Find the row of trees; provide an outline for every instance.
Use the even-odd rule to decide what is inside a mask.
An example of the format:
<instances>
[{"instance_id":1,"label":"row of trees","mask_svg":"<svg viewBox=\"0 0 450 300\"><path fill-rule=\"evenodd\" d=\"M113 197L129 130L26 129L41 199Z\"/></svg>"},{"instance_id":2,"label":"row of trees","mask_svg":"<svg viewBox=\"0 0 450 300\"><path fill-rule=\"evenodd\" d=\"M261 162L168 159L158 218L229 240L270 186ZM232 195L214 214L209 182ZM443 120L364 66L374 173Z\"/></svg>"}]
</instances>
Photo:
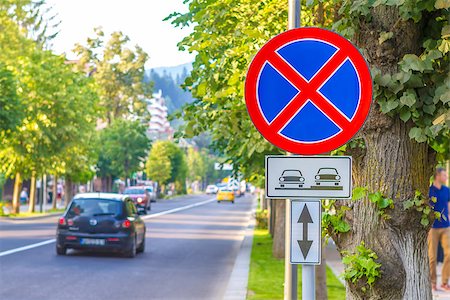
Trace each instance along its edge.
<instances>
[{"instance_id":1,"label":"row of trees","mask_svg":"<svg viewBox=\"0 0 450 300\"><path fill-rule=\"evenodd\" d=\"M449 75L450 30L448 17L450 6L448 1L423 0L419 1L400 0L378 1L310 0L302 8L302 25L329 28L342 34L354 42L361 50L372 70L375 94L369 119L356 138L337 152L354 156L354 184L359 192L353 201L331 202L324 221L325 232L333 238L342 254L348 258L347 299L431 299L426 240L428 228L433 215L424 213L428 204L427 190L432 170L438 162L449 158L450 122L450 86ZM188 0L189 13L175 13L168 18L177 26L192 26L192 32L179 43L180 49L197 53L191 74L185 81L185 86L191 90L196 101L186 107L182 115L185 121L185 136L190 137L206 131L212 134L213 146L249 177L257 178L263 176L264 155L283 153L263 139L253 126L247 114L244 102L244 83L247 69L254 55L268 39L287 29L287 1L229 0L211 2ZM281 248L284 244L284 213L276 213L274 253L285 253ZM350 258L374 252L382 271L367 269L368 264L359 265ZM276 201L276 211L283 209L284 201ZM365 261L374 265L374 255Z\"/></svg>"},{"instance_id":2,"label":"row of trees","mask_svg":"<svg viewBox=\"0 0 450 300\"><path fill-rule=\"evenodd\" d=\"M108 40L100 29L95 29L95 37L89 38L84 45L76 45L74 51L80 58L76 61L68 61L64 55L57 55L47 48L57 29L48 24L53 18L43 1L24 0L11 0L0 2L0 106L0 171L4 176L14 178L13 210L17 213L19 208L19 193L24 179L31 179L30 210L34 211L36 179L45 174L52 174L55 183L57 178L63 176L66 182L66 195L70 198L73 182L86 182L96 173L111 178L128 176L139 168L147 156L150 143L145 134L146 130L142 123L148 119L145 100L151 93L151 84L144 82L144 66L148 56L139 46L129 47L129 38L120 32L114 32Z\"/></svg>"}]
</instances>

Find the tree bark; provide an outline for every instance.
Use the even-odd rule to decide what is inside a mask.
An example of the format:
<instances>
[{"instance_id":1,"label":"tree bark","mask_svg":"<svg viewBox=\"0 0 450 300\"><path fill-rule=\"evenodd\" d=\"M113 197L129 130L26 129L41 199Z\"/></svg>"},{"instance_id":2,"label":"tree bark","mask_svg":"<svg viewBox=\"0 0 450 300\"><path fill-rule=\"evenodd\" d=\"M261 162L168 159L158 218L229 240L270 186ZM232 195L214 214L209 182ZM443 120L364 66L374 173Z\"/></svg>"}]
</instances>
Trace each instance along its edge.
<instances>
[{"instance_id":1,"label":"tree bark","mask_svg":"<svg viewBox=\"0 0 450 300\"><path fill-rule=\"evenodd\" d=\"M65 178L65 196L64 194L65 200L65 206L67 207L71 200L72 200L73 196L73 184L70 178Z\"/></svg>"},{"instance_id":2,"label":"tree bark","mask_svg":"<svg viewBox=\"0 0 450 300\"><path fill-rule=\"evenodd\" d=\"M53 193L52 200L52 209L55 210L57 206L57 182L58 178L57 175L54 175L53 178L52 195Z\"/></svg>"},{"instance_id":3,"label":"tree bark","mask_svg":"<svg viewBox=\"0 0 450 300\"><path fill-rule=\"evenodd\" d=\"M272 252L274 257L280 259L285 257L285 214L286 200L270 200L273 202L275 209L275 217L273 229L274 233L273 234L273 247Z\"/></svg>"},{"instance_id":4,"label":"tree bark","mask_svg":"<svg viewBox=\"0 0 450 300\"><path fill-rule=\"evenodd\" d=\"M28 211L31 213L35 212L36 196L36 173L34 172L32 172L30 189L29 200L29 207Z\"/></svg>"},{"instance_id":5,"label":"tree bark","mask_svg":"<svg viewBox=\"0 0 450 300\"><path fill-rule=\"evenodd\" d=\"M12 208L13 213L16 214L20 213L20 197L22 178L21 180L21 175L18 171L15 176L14 189L13 193Z\"/></svg>"},{"instance_id":6,"label":"tree bark","mask_svg":"<svg viewBox=\"0 0 450 300\"><path fill-rule=\"evenodd\" d=\"M380 192L385 196L394 200L394 208L385 210L390 219L381 218L375 205L366 199L355 201L337 201L337 207L345 205L351 208L343 218L352 226L350 232L333 236L339 251L353 251L363 240L366 247L372 249L378 256L377 262L381 264L381 276L367 292L362 291L362 282L355 283L347 282L347 299L384 299L388 300L409 299L432 300L426 242L428 229L420 224L421 213L413 209L404 210L403 202L413 198L417 189L427 198L429 181L435 162L435 154L426 143L419 144L409 138L408 134L412 124L403 122L397 117L391 118L381 113L379 106L375 103L372 108L369 117L360 134L365 143L365 147L352 150L354 160L353 167L353 179L355 187L367 187L370 192ZM397 6L379 6L371 10L371 20L360 20L360 29L355 39L357 46L365 50L365 56L370 65L378 67L383 74L397 72L398 62L406 53L419 54L422 28L423 24L410 21L401 21ZM381 31L393 31L394 37L379 46L378 38Z\"/></svg>"}]
</instances>

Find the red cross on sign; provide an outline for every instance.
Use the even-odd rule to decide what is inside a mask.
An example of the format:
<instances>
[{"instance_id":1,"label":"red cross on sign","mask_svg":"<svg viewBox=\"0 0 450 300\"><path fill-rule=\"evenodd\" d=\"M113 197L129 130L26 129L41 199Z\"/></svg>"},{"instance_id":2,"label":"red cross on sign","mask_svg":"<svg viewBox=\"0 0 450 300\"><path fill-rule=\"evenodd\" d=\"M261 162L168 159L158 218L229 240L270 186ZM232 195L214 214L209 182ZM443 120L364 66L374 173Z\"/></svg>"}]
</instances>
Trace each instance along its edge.
<instances>
[{"instance_id":1,"label":"red cross on sign","mask_svg":"<svg viewBox=\"0 0 450 300\"><path fill-rule=\"evenodd\" d=\"M249 68L245 85L245 97L249 114L256 127L265 138L278 147L290 152L300 154L318 154L334 150L349 141L360 128L367 117L372 99L372 82L367 64L361 54L349 41L337 34L327 30L316 28L301 28L288 31L275 37L262 47L253 60Z\"/></svg>"}]
</instances>

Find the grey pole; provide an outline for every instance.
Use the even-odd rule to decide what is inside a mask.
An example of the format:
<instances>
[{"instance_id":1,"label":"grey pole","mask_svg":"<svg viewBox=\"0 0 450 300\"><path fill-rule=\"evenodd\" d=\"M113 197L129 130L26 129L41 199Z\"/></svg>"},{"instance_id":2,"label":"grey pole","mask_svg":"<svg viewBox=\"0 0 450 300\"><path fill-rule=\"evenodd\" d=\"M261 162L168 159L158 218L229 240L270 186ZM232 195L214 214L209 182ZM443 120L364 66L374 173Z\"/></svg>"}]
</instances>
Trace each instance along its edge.
<instances>
[{"instance_id":1,"label":"grey pole","mask_svg":"<svg viewBox=\"0 0 450 300\"><path fill-rule=\"evenodd\" d=\"M285 210L286 214L285 215L285 271L284 294L284 300L297 300L297 281L298 283L297 276L297 264L290 264L291 244L291 200L286 198ZM307 297L302 299L308 299Z\"/></svg>"},{"instance_id":2,"label":"grey pole","mask_svg":"<svg viewBox=\"0 0 450 300\"><path fill-rule=\"evenodd\" d=\"M291 241L290 237L291 231L291 200L287 199L286 204L285 213L286 211L285 220L285 271L284 300L297 300L297 265L290 264L291 245ZM298 28L301 24L301 16L300 18L301 10L301 0L288 0L288 29Z\"/></svg>"}]
</instances>

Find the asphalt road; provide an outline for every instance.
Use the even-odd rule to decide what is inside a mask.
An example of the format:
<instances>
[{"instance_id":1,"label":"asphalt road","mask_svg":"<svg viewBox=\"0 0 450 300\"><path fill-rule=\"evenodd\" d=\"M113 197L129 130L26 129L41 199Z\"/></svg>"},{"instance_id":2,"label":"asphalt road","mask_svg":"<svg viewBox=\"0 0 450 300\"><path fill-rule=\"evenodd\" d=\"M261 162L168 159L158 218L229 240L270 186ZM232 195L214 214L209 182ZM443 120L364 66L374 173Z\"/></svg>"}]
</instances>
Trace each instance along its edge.
<instances>
[{"instance_id":1,"label":"asphalt road","mask_svg":"<svg viewBox=\"0 0 450 300\"><path fill-rule=\"evenodd\" d=\"M183 197L179 199L153 203L152 215L146 219L147 229L146 252L131 259L115 255L70 251L67 256L56 256L55 251L55 244L49 240L54 238L57 217L48 217L43 219L23 221L0 220L0 299L9 300L94 299L98 300L107 299L222 299L225 292L248 220L252 203L251 196L237 198L236 204L209 202L212 196L201 195ZM50 243L38 247L5 255L5 251L45 241ZM198 206L178 211L172 211L193 204Z\"/></svg>"}]
</instances>

